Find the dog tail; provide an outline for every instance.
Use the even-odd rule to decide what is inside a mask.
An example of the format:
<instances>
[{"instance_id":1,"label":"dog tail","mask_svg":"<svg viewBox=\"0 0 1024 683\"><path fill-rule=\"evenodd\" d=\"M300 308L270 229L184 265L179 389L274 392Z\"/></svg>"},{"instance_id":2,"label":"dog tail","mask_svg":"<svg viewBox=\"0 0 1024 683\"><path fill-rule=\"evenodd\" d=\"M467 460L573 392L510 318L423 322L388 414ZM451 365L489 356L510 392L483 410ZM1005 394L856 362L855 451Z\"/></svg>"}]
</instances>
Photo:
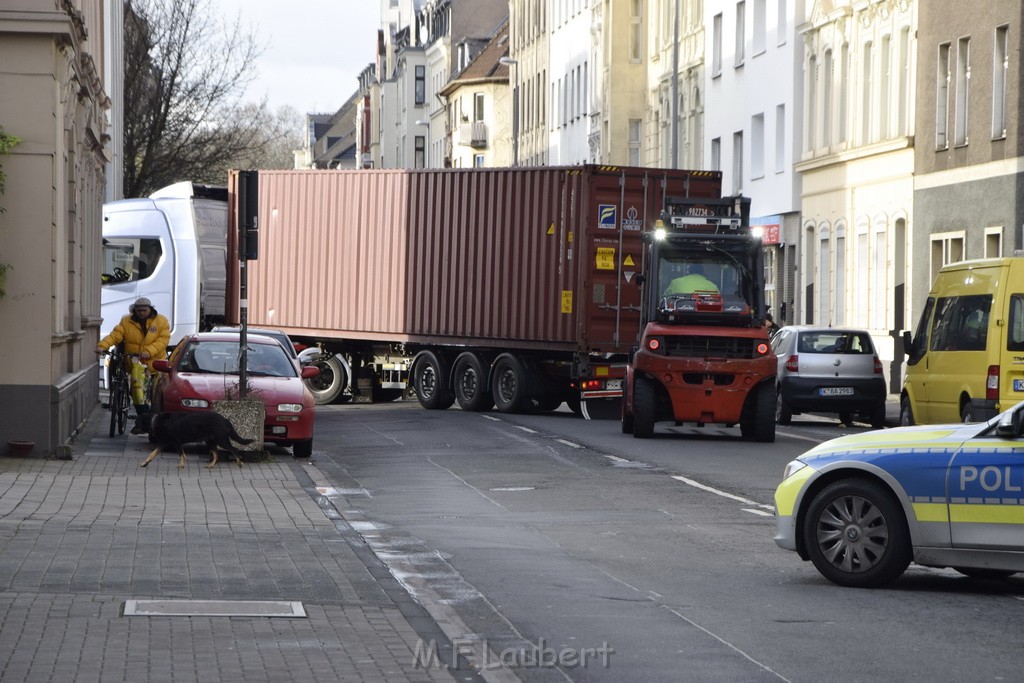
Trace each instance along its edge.
<instances>
[{"instance_id":1,"label":"dog tail","mask_svg":"<svg viewBox=\"0 0 1024 683\"><path fill-rule=\"evenodd\" d=\"M254 439L247 439L239 435L233 426L229 422L229 434L232 440L241 444L246 445L253 443Z\"/></svg>"}]
</instances>

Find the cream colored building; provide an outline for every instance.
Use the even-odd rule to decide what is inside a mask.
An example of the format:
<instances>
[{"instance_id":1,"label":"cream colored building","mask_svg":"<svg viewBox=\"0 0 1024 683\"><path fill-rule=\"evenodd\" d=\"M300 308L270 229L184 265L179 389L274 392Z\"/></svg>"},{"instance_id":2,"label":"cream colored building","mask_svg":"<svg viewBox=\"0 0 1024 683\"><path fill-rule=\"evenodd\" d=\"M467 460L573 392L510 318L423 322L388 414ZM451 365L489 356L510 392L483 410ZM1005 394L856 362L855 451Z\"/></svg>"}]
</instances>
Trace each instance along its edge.
<instances>
[{"instance_id":1,"label":"cream colored building","mask_svg":"<svg viewBox=\"0 0 1024 683\"><path fill-rule=\"evenodd\" d=\"M896 359L896 335L911 324L906 315L912 297L910 272L914 191L914 98L917 3L911 0L873 0L869 2L807 0L807 21L797 29L804 42L804 118L802 152L795 169L802 175L802 221L796 322L864 327L871 332L888 373L890 391L899 392L902 354Z\"/></svg>"},{"instance_id":2,"label":"cream colored building","mask_svg":"<svg viewBox=\"0 0 1024 683\"><path fill-rule=\"evenodd\" d=\"M0 309L0 451L10 439L33 441L35 455L65 454L65 447L97 405L99 386L95 351L100 321L101 210L105 187L106 97L103 80L104 0L3 0L0 13L0 126L21 140L8 156L0 158L6 177L6 192L0 199L0 262L11 264Z\"/></svg>"},{"instance_id":3,"label":"cream colored building","mask_svg":"<svg viewBox=\"0 0 1024 683\"><path fill-rule=\"evenodd\" d=\"M477 56L440 91L448 118L445 125L450 134L450 166L457 168L512 166L512 151L511 90L509 86L509 66L499 61L508 51L508 28L506 23Z\"/></svg>"},{"instance_id":4,"label":"cream colored building","mask_svg":"<svg viewBox=\"0 0 1024 683\"><path fill-rule=\"evenodd\" d=\"M511 66L511 82L513 89L513 101L518 108L516 127L518 131L518 165L523 166L539 166L548 164L549 128L549 57L548 24L550 9L550 0L509 0L509 26L510 58L516 61Z\"/></svg>"},{"instance_id":5,"label":"cream colored building","mask_svg":"<svg viewBox=\"0 0 1024 683\"><path fill-rule=\"evenodd\" d=\"M637 165L642 164L640 135L648 108L647 32L644 27L648 3L643 0L601 0L592 4L593 16L593 39L592 44L595 81L592 89L590 139L592 158L598 163L618 165Z\"/></svg>"},{"instance_id":6,"label":"cream colored building","mask_svg":"<svg viewBox=\"0 0 1024 683\"><path fill-rule=\"evenodd\" d=\"M642 142L639 138L640 131L630 130L630 146L642 145L641 160L644 165L667 168L672 167L673 152L672 145L673 77L676 81L678 123L675 158L678 168L697 169L704 168L704 89L705 57L704 0L647 0L645 10L647 14L648 94L648 111L643 124ZM678 28L678 53L674 48Z\"/></svg>"}]
</instances>

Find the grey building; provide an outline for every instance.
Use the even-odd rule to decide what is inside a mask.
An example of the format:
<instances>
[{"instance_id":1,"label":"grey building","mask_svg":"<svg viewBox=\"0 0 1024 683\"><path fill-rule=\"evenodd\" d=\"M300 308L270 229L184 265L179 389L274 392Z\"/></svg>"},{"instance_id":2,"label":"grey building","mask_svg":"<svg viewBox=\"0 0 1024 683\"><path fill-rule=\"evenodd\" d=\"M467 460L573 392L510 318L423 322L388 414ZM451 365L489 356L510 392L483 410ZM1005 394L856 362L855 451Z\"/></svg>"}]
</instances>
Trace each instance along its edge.
<instances>
[{"instance_id":1,"label":"grey building","mask_svg":"<svg viewBox=\"0 0 1024 683\"><path fill-rule=\"evenodd\" d=\"M1021 137L1022 98L1021 83L1021 32L1024 28L1024 11L1020 0L979 0L969 3L952 0L930 0L920 3L919 12L914 202L915 227L912 240L914 293L910 322L915 325L935 273L945 264L961 260L1010 255L1021 247L1024 222L1024 141Z\"/></svg>"}]
</instances>

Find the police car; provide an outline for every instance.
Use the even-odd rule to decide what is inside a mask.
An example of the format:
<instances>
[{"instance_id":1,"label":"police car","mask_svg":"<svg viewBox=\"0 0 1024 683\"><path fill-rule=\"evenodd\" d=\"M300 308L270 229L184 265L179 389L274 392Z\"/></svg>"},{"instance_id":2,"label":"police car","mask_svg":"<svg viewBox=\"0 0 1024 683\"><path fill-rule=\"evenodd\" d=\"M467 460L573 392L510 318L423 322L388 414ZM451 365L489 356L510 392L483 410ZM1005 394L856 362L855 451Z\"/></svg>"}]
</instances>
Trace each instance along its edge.
<instances>
[{"instance_id":1,"label":"police car","mask_svg":"<svg viewBox=\"0 0 1024 683\"><path fill-rule=\"evenodd\" d=\"M784 549L796 551L803 560L810 560L825 578L843 586L874 587L890 584L904 573L910 562L933 567L950 567L970 577L1003 578L1024 570L1024 402L985 423L908 427L855 434L822 443L788 464L775 495L776 521L775 542Z\"/></svg>"}]
</instances>

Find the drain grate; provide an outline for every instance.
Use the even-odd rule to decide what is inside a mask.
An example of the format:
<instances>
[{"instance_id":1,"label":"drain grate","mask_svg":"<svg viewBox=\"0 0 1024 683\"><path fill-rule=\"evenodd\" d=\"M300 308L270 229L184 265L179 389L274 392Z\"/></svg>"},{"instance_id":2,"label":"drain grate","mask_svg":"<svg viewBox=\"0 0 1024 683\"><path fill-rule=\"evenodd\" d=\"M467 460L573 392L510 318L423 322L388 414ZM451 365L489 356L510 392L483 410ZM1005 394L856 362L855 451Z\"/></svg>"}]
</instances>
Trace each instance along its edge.
<instances>
[{"instance_id":1,"label":"drain grate","mask_svg":"<svg viewBox=\"0 0 1024 683\"><path fill-rule=\"evenodd\" d=\"M303 618L307 616L301 601L242 601L220 600L125 600L124 616L156 616L239 617L268 617Z\"/></svg>"}]
</instances>

